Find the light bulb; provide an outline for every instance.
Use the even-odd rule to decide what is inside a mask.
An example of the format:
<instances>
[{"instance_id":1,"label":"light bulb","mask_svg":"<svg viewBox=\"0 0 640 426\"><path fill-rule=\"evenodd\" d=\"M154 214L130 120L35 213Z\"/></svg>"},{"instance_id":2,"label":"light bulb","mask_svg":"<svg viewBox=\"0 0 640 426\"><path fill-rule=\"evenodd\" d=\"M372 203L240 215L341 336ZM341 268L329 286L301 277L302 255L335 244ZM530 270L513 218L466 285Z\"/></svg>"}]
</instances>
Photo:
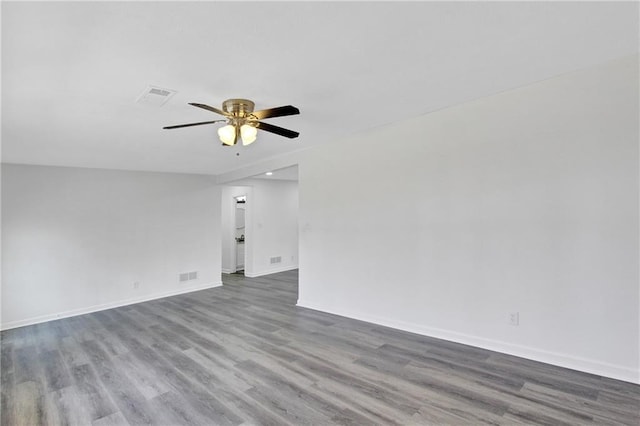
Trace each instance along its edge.
<instances>
[{"instance_id":1,"label":"light bulb","mask_svg":"<svg viewBox=\"0 0 640 426\"><path fill-rule=\"evenodd\" d=\"M257 129L251 125L243 124L240 129L242 141L243 141L243 145L248 145L252 143L256 140L257 134Z\"/></svg>"},{"instance_id":2,"label":"light bulb","mask_svg":"<svg viewBox=\"0 0 640 426\"><path fill-rule=\"evenodd\" d=\"M227 145L234 145L235 135L235 131L236 133L235 127L232 125L227 125L218 129L218 134L221 141L222 142Z\"/></svg>"}]
</instances>

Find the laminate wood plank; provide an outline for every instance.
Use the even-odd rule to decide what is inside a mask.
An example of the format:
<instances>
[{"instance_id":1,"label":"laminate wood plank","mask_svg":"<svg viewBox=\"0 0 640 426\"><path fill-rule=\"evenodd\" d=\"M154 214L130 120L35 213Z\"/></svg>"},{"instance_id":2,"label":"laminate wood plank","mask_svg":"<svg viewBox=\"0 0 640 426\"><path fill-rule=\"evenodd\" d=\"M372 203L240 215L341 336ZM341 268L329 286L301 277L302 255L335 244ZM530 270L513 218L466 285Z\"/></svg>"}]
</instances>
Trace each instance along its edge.
<instances>
[{"instance_id":1,"label":"laminate wood plank","mask_svg":"<svg viewBox=\"0 0 640 426\"><path fill-rule=\"evenodd\" d=\"M110 425L146 424L169 425L300 425L304 424L407 425L549 424L556 425L640 425L640 386L368 323L297 307L297 270L257 278L247 278L239 274L223 275L224 286L2 332L0 336L1 395L1 425L79 424Z\"/></svg>"},{"instance_id":2,"label":"laminate wood plank","mask_svg":"<svg viewBox=\"0 0 640 426\"><path fill-rule=\"evenodd\" d=\"M23 381L15 385L12 396L13 400L10 405L13 411L12 419L14 423L11 423L12 426L26 426L41 425L46 423L48 417L52 416L46 412L44 397L45 395L42 384L38 381Z\"/></svg>"},{"instance_id":3,"label":"laminate wood plank","mask_svg":"<svg viewBox=\"0 0 640 426\"><path fill-rule=\"evenodd\" d=\"M406 366L399 366L382 362L376 358L366 357L355 362L366 367L391 374L424 389L423 394L424 399L434 406L443 409L448 409L466 421L496 423L498 418L504 414L509 405L506 401L486 394L484 389L469 389L470 383L461 384L452 378L447 379L446 375L425 374L422 369L412 370L410 365Z\"/></svg>"},{"instance_id":4,"label":"laminate wood plank","mask_svg":"<svg viewBox=\"0 0 640 426\"><path fill-rule=\"evenodd\" d=\"M145 304L138 304L132 309L122 310L118 310L118 314L121 319L126 318L126 324L131 324L135 326L140 328L145 329L152 326L160 324L155 317L152 317L146 314L143 310Z\"/></svg>"},{"instance_id":5,"label":"laminate wood plank","mask_svg":"<svg viewBox=\"0 0 640 426\"><path fill-rule=\"evenodd\" d=\"M287 362L292 362L299 358L297 354L285 346L288 341L281 341L276 345L270 343L269 341L274 339L271 335L265 339L257 338L251 335L243 336L243 341L252 346L258 349L262 352L268 354L273 357Z\"/></svg>"},{"instance_id":6,"label":"laminate wood plank","mask_svg":"<svg viewBox=\"0 0 640 426\"><path fill-rule=\"evenodd\" d=\"M71 368L71 374L74 380L74 384L82 398L81 404L88 410L92 421L107 417L119 411L98 378L93 368L88 364L83 365L75 366Z\"/></svg>"},{"instance_id":7,"label":"laminate wood plank","mask_svg":"<svg viewBox=\"0 0 640 426\"><path fill-rule=\"evenodd\" d=\"M89 363L89 360L86 354L74 336L66 336L59 343L59 350L65 365L69 368L80 366Z\"/></svg>"},{"instance_id":8,"label":"laminate wood plank","mask_svg":"<svg viewBox=\"0 0 640 426\"><path fill-rule=\"evenodd\" d=\"M207 388L185 376L172 362L167 360L163 356L159 355L156 346L156 350L141 352L137 350L132 350L132 354L138 358L148 363L150 367L154 369L158 375L168 382L173 390L179 393L187 400L191 407L201 415L211 419L213 424L227 425L238 424L242 421L235 413L222 403ZM156 345L162 347L161 342ZM201 374L208 374L205 370ZM168 345L163 348L169 349ZM167 352L165 356L170 356Z\"/></svg>"},{"instance_id":9,"label":"laminate wood plank","mask_svg":"<svg viewBox=\"0 0 640 426\"><path fill-rule=\"evenodd\" d=\"M74 386L70 386L47 393L45 399L47 418L47 424L54 425L78 425L78 426L91 424L92 420L91 414L88 408L84 403L82 396Z\"/></svg>"},{"instance_id":10,"label":"laminate wood plank","mask_svg":"<svg viewBox=\"0 0 640 426\"><path fill-rule=\"evenodd\" d=\"M523 421L529 424L544 425L558 425L563 426L587 424L592 422L593 418L576 418L548 407L536 407L525 404L512 404L508 409L504 416L507 421L512 419L515 420Z\"/></svg>"},{"instance_id":11,"label":"laminate wood plank","mask_svg":"<svg viewBox=\"0 0 640 426\"><path fill-rule=\"evenodd\" d=\"M235 334L226 334L219 330L212 330L198 329L198 334L203 338L192 338L193 348L200 348L211 354L228 360L234 363L242 361L256 356L260 356L261 352L245 343L243 339Z\"/></svg>"},{"instance_id":12,"label":"laminate wood plank","mask_svg":"<svg viewBox=\"0 0 640 426\"><path fill-rule=\"evenodd\" d=\"M207 305L207 303L221 303L219 302L211 302L195 301L190 304L186 301L179 303L171 301L164 305L166 309L180 316L186 321L192 322L198 324L207 324L211 327L215 328L220 327L224 327L229 324L234 322L234 319L216 310L211 309L211 305Z\"/></svg>"},{"instance_id":13,"label":"laminate wood plank","mask_svg":"<svg viewBox=\"0 0 640 426\"><path fill-rule=\"evenodd\" d=\"M366 356L375 348L337 336L334 336L316 331L309 333L310 338L318 344L322 345L329 346L341 352L348 354L360 356ZM407 363L408 359L400 359L400 357L394 357L398 362Z\"/></svg>"},{"instance_id":14,"label":"laminate wood plank","mask_svg":"<svg viewBox=\"0 0 640 426\"><path fill-rule=\"evenodd\" d=\"M0 345L2 346L9 345L16 346L16 342L19 338L20 335L24 333L23 329L26 327L22 327L20 328L16 328L2 331L0 334Z\"/></svg>"},{"instance_id":15,"label":"laminate wood plank","mask_svg":"<svg viewBox=\"0 0 640 426\"><path fill-rule=\"evenodd\" d=\"M93 331L95 339L99 341L104 350L111 356L116 356L128 353L128 348L124 345L116 338L113 335L109 330L105 329L97 329Z\"/></svg>"},{"instance_id":16,"label":"laminate wood plank","mask_svg":"<svg viewBox=\"0 0 640 426\"><path fill-rule=\"evenodd\" d=\"M539 385L527 383L523 388L521 393L524 399L533 401L535 403L543 404L561 410L569 410L574 415L579 417L582 413L588 418L594 419L598 417L597 423L618 424L632 424L638 420L640 412L636 409L628 410L623 406L609 404L591 400L560 392Z\"/></svg>"},{"instance_id":17,"label":"laminate wood plank","mask_svg":"<svg viewBox=\"0 0 640 426\"><path fill-rule=\"evenodd\" d=\"M91 314L84 315L75 317L71 317L64 320L66 328L69 330L69 334L78 342L89 340L94 340L96 336L92 333L92 329L97 327L94 322L89 320Z\"/></svg>"},{"instance_id":18,"label":"laminate wood plank","mask_svg":"<svg viewBox=\"0 0 640 426\"><path fill-rule=\"evenodd\" d=\"M291 331L287 330L280 330L276 333L284 338L289 342L285 345L291 349L304 354L312 358L325 359L329 359L336 363L349 365L362 356L359 354L355 354L338 350L329 346L319 344L312 338L310 334L300 330Z\"/></svg>"},{"instance_id":19,"label":"laminate wood plank","mask_svg":"<svg viewBox=\"0 0 640 426\"><path fill-rule=\"evenodd\" d=\"M151 326L148 330L158 335L162 339L167 341L171 341L173 345L177 347L181 350L185 350L191 348L192 346L187 339L183 338L180 334L174 332L168 329L167 324L161 325Z\"/></svg>"},{"instance_id":20,"label":"laminate wood plank","mask_svg":"<svg viewBox=\"0 0 640 426\"><path fill-rule=\"evenodd\" d=\"M471 361L480 361L487 360L493 352L453 342L446 341L399 330L395 330L387 327L375 327L371 329L371 333L386 340L386 343L399 347L420 352L428 351L434 354L439 354L444 357L453 357Z\"/></svg>"},{"instance_id":21,"label":"laminate wood plank","mask_svg":"<svg viewBox=\"0 0 640 426\"><path fill-rule=\"evenodd\" d=\"M148 400L152 399L168 392L172 389L162 378L158 377L154 370L148 367L146 363L140 361L134 356L130 352L114 357L112 360L116 369L123 372L131 381L138 391Z\"/></svg>"},{"instance_id":22,"label":"laminate wood plank","mask_svg":"<svg viewBox=\"0 0 640 426\"><path fill-rule=\"evenodd\" d=\"M270 388L276 389L290 401L294 401L303 407L308 407L326 418L317 420L327 422L331 419L339 420L343 423L348 423L344 415L350 412L357 416L352 418L353 421L369 421L366 418L359 415L353 411L335 403L327 398L323 398L321 394L315 392L310 388L301 383L292 380L292 375L280 375L275 373L270 369L250 360L247 360L237 366L257 378ZM315 418L314 414L304 418Z\"/></svg>"},{"instance_id":23,"label":"laminate wood plank","mask_svg":"<svg viewBox=\"0 0 640 426\"><path fill-rule=\"evenodd\" d=\"M4 343L0 346L0 366L2 366L2 370L0 372L0 382L3 386L7 385L12 384L14 367L13 362L13 343L8 342ZM9 382L8 375L11 374L11 381Z\"/></svg>"},{"instance_id":24,"label":"laminate wood plank","mask_svg":"<svg viewBox=\"0 0 640 426\"><path fill-rule=\"evenodd\" d=\"M121 412L117 412L107 416L97 419L92 422L92 426L126 426L130 425L130 424Z\"/></svg>"},{"instance_id":25,"label":"laminate wood plank","mask_svg":"<svg viewBox=\"0 0 640 426\"><path fill-rule=\"evenodd\" d=\"M229 388L233 389L237 392L243 392L254 386L243 378L244 374L235 370L235 366L233 362L222 360L210 352L199 348L192 348L182 352L188 357L201 366L205 371L214 371L219 381Z\"/></svg>"},{"instance_id":26,"label":"laminate wood plank","mask_svg":"<svg viewBox=\"0 0 640 426\"><path fill-rule=\"evenodd\" d=\"M328 364L333 368L338 369L355 377L365 379L375 384L380 384L385 388L391 391L406 395L421 394L421 389L409 382L376 370L367 368L354 362L362 357L354 358L343 353L332 351L320 346L316 346L312 344L299 344L299 342L291 342L288 346L297 352L301 358L308 359L320 363ZM325 377L321 374L318 374L294 363L289 368L298 367L298 372L303 375L307 375L311 380L316 381Z\"/></svg>"},{"instance_id":27,"label":"laminate wood plank","mask_svg":"<svg viewBox=\"0 0 640 426\"><path fill-rule=\"evenodd\" d=\"M387 417L377 411L373 414L375 410L369 409L378 403L373 399L369 399L367 404L360 405L356 402L358 399L357 395L353 400L354 392L343 385L341 392L335 392L322 383L323 379L321 375L317 375L309 371L295 363L288 363L268 358L262 358L257 361L264 368L273 373L292 381L297 385L315 394L320 398L330 402L336 407L342 407L332 409L332 421L341 424L349 423L346 416L350 416L351 421L356 421L360 424L395 424L392 420L393 416ZM247 377L247 381L252 381L253 375Z\"/></svg>"},{"instance_id":28,"label":"laminate wood plank","mask_svg":"<svg viewBox=\"0 0 640 426\"><path fill-rule=\"evenodd\" d=\"M298 323L297 319L287 315L271 310L265 309L265 307L254 305L250 305L247 309L253 319L270 324L277 327L279 329L286 329L295 328Z\"/></svg>"},{"instance_id":29,"label":"laminate wood plank","mask_svg":"<svg viewBox=\"0 0 640 426\"><path fill-rule=\"evenodd\" d=\"M150 406L165 425L196 425L207 426L211 424L211 419L207 418L191 408L187 401L183 398L181 394L174 391L171 391L154 397L150 402Z\"/></svg>"},{"instance_id":30,"label":"laminate wood plank","mask_svg":"<svg viewBox=\"0 0 640 426\"><path fill-rule=\"evenodd\" d=\"M338 366L311 360L312 359L301 358L295 362L308 370L327 380L349 386L355 392L364 394L376 400L380 404L386 405L393 409L404 413L410 416L415 414L419 409L419 405L414 401L402 395L393 393L387 387L381 387L346 372Z\"/></svg>"},{"instance_id":31,"label":"laminate wood plank","mask_svg":"<svg viewBox=\"0 0 640 426\"><path fill-rule=\"evenodd\" d=\"M323 378L319 378L318 382L312 386L325 395L331 396L335 399L341 400L353 410L357 411L362 416L372 419L368 424L397 425L412 424L413 415L408 415L404 412L384 403L380 403L379 399L366 393L354 391L348 384L334 381Z\"/></svg>"},{"instance_id":32,"label":"laminate wood plank","mask_svg":"<svg viewBox=\"0 0 640 426\"><path fill-rule=\"evenodd\" d=\"M323 415L311 409L299 400L286 393L283 394L282 389L273 389L265 385L266 386L257 386L245 392L253 401L276 415L285 419L292 424L299 425L321 425L330 423L330 418Z\"/></svg>"},{"instance_id":33,"label":"laminate wood plank","mask_svg":"<svg viewBox=\"0 0 640 426\"><path fill-rule=\"evenodd\" d=\"M539 381L549 380L554 383L558 383L562 387L569 387L573 384L593 389L606 389L607 387L603 377L597 376L592 374L579 372L557 366L545 364L540 362L490 351L490 356L483 365L487 368L497 369L528 379ZM588 389L585 389L588 395L590 393ZM621 383L625 382L615 381Z\"/></svg>"},{"instance_id":34,"label":"laminate wood plank","mask_svg":"<svg viewBox=\"0 0 640 426\"><path fill-rule=\"evenodd\" d=\"M182 340L179 346L183 351L189 349L194 345L198 345L208 350L214 350L218 352L225 352L224 347L217 340L216 336L211 334L211 332L208 328L197 323L188 321L182 315L164 316L164 326L167 327L169 332L179 335ZM147 328L152 331L157 330L158 325Z\"/></svg>"},{"instance_id":35,"label":"laminate wood plank","mask_svg":"<svg viewBox=\"0 0 640 426\"><path fill-rule=\"evenodd\" d=\"M33 337L35 342L36 350L39 352L48 352L56 350L58 338L55 334L54 329L49 323L41 323L33 326Z\"/></svg>"},{"instance_id":36,"label":"laminate wood plank","mask_svg":"<svg viewBox=\"0 0 640 426\"><path fill-rule=\"evenodd\" d=\"M613 379L606 377L602 377L594 375L588 375L594 380L587 383L594 383L602 389L608 392L615 393L632 397L637 396L637 387L638 385L631 383Z\"/></svg>"},{"instance_id":37,"label":"laminate wood plank","mask_svg":"<svg viewBox=\"0 0 640 426\"><path fill-rule=\"evenodd\" d=\"M250 398L246 396L246 391L253 387L242 379L247 376L245 372L233 371L235 367L228 367L212 369L203 368L210 364L211 358L199 357L193 348L181 353L171 350L162 352L168 355L168 359L187 377L211 391L220 402L242 416L244 422L253 421L257 424L283 424L283 419L267 409L254 403ZM191 352L190 356L185 352ZM228 418L232 421L233 417Z\"/></svg>"},{"instance_id":38,"label":"laminate wood plank","mask_svg":"<svg viewBox=\"0 0 640 426\"><path fill-rule=\"evenodd\" d=\"M64 362L58 350L48 350L50 351L43 352L39 354L39 361L43 368L45 382L47 386L47 392L55 391L71 385L72 384L72 380Z\"/></svg>"},{"instance_id":39,"label":"laminate wood plank","mask_svg":"<svg viewBox=\"0 0 640 426\"><path fill-rule=\"evenodd\" d=\"M152 334L145 339L152 342L148 347L129 334L127 330L120 326L116 333L125 345L130 349L130 353L138 360L132 362L140 362L146 364L165 383L171 387L171 391L185 396L192 410L196 412L193 416L208 419L216 424L235 424L239 423L240 418L204 388L197 386L197 381L190 381L185 375L199 378L200 374L209 377L213 377L204 370L188 370L189 365L184 363L185 356L180 361L183 368L176 368L175 357L179 353L179 348L175 350L163 341L167 334L161 333L157 334L157 326L150 327ZM158 356L159 352L163 352L163 356ZM171 358L168 362L163 358Z\"/></svg>"},{"instance_id":40,"label":"laminate wood plank","mask_svg":"<svg viewBox=\"0 0 640 426\"><path fill-rule=\"evenodd\" d=\"M98 342L94 341L87 341L82 343L82 347L84 348L91 360L92 366L96 369L99 378L112 399L128 422L132 424L158 424L161 419L155 417L155 412L151 410L147 401L125 374L125 373L116 366L104 348L100 346Z\"/></svg>"},{"instance_id":41,"label":"laminate wood plank","mask_svg":"<svg viewBox=\"0 0 640 426\"><path fill-rule=\"evenodd\" d=\"M457 377L464 377L477 383L481 382L484 384L491 383L495 386L518 390L526 383L524 379L506 374L499 374L480 367L475 367L466 363L461 362L455 358L446 358L436 355L431 351L424 351L421 353L392 345L388 344L384 344L377 349L374 353L391 353L408 359L412 365L419 367L435 369Z\"/></svg>"},{"instance_id":42,"label":"laminate wood plank","mask_svg":"<svg viewBox=\"0 0 640 426\"><path fill-rule=\"evenodd\" d=\"M636 395L632 393L628 395L621 395L617 393L606 390L599 391L599 393L597 401L606 407L616 409L632 415L640 419L640 396Z\"/></svg>"},{"instance_id":43,"label":"laminate wood plank","mask_svg":"<svg viewBox=\"0 0 640 426\"><path fill-rule=\"evenodd\" d=\"M471 382L461 377L453 377L445 372L434 370L416 369L409 365L407 373L416 376L420 376L422 380L426 379L438 383L430 387L438 390L443 394L448 394L464 402L467 407L478 404L487 412L492 412L502 415L510 408L516 406L525 406L542 411L553 411L558 418L569 418L574 421L585 422L590 422L594 419L586 413L577 411L563 405L558 405L551 401L531 396L527 397L522 392L507 388L488 387L483 382ZM501 411L495 412L493 407L501 407Z\"/></svg>"},{"instance_id":44,"label":"laminate wood plank","mask_svg":"<svg viewBox=\"0 0 640 426\"><path fill-rule=\"evenodd\" d=\"M348 323L337 322L323 329L321 333L327 334L331 336L336 335L355 342L362 346L368 346L374 349L379 347L387 343L385 340L377 337L368 332L354 328L350 329Z\"/></svg>"},{"instance_id":45,"label":"laminate wood plank","mask_svg":"<svg viewBox=\"0 0 640 426\"><path fill-rule=\"evenodd\" d=\"M254 387L246 380L247 374L238 370L232 365L214 358L195 349L189 349L183 353L204 368L216 372L216 383L215 392L217 397L226 405L232 408L237 413L241 413L243 420L243 424L256 425L285 425L290 423L276 413L257 403L245 393Z\"/></svg>"},{"instance_id":46,"label":"laminate wood plank","mask_svg":"<svg viewBox=\"0 0 640 426\"><path fill-rule=\"evenodd\" d=\"M18 422L15 418L15 413L14 406L16 402L16 398L14 394L15 390L13 375L13 371L6 371L2 370L2 382L0 388L0 425L12 425Z\"/></svg>"},{"instance_id":47,"label":"laminate wood plank","mask_svg":"<svg viewBox=\"0 0 640 426\"><path fill-rule=\"evenodd\" d=\"M224 353L231 359L237 362L248 359L255 359L266 355L266 351L261 347L260 343L255 343L262 341L243 329L233 328L223 330L210 331L209 335L213 336L213 339L224 346ZM270 336L268 340L278 344L283 345L288 342L280 339L276 336Z\"/></svg>"},{"instance_id":48,"label":"laminate wood plank","mask_svg":"<svg viewBox=\"0 0 640 426\"><path fill-rule=\"evenodd\" d=\"M28 346L18 347L14 352L14 358L13 362L14 370L14 383L18 384L29 381L39 382L41 378L44 383L44 378L41 371L41 366L38 360L38 353L35 345L32 346Z\"/></svg>"},{"instance_id":49,"label":"laminate wood plank","mask_svg":"<svg viewBox=\"0 0 640 426\"><path fill-rule=\"evenodd\" d=\"M294 315L293 318L300 323L315 323L315 324L328 327L336 323L339 319L339 317L332 318L329 314L321 313L316 311L297 307L295 306L277 305L269 308L280 313L291 316Z\"/></svg>"}]
</instances>

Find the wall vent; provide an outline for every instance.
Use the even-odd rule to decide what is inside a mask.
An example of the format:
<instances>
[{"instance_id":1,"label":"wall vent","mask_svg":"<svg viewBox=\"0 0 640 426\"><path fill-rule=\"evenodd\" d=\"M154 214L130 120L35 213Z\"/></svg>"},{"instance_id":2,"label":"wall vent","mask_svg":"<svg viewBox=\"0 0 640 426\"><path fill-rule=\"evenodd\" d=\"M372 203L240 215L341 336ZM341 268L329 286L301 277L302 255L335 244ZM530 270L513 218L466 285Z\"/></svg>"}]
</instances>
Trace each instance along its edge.
<instances>
[{"instance_id":1,"label":"wall vent","mask_svg":"<svg viewBox=\"0 0 640 426\"><path fill-rule=\"evenodd\" d=\"M191 271L193 272L189 272L181 273L179 275L179 282L184 282L198 279L198 272L196 271Z\"/></svg>"},{"instance_id":2,"label":"wall vent","mask_svg":"<svg viewBox=\"0 0 640 426\"><path fill-rule=\"evenodd\" d=\"M142 94L137 98L136 103L147 105L156 106L162 106L177 92L174 90L153 86L148 86Z\"/></svg>"},{"instance_id":3,"label":"wall vent","mask_svg":"<svg viewBox=\"0 0 640 426\"><path fill-rule=\"evenodd\" d=\"M270 263L272 264L281 263L281 256L276 256L278 257L271 257L270 259Z\"/></svg>"}]
</instances>

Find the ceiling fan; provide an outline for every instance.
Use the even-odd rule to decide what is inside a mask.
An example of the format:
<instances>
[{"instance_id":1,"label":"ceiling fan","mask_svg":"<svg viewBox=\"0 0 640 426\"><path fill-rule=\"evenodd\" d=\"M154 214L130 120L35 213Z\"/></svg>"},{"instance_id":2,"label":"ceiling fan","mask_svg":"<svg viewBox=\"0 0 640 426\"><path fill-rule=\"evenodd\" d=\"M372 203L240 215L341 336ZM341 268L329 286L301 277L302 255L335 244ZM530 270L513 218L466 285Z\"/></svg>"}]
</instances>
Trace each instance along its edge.
<instances>
[{"instance_id":1,"label":"ceiling fan","mask_svg":"<svg viewBox=\"0 0 640 426\"><path fill-rule=\"evenodd\" d=\"M226 119L169 126L163 127L163 129L171 129L210 124L220 122L225 122L228 124L218 129L218 134L223 145L234 146L241 138L243 145L248 145L256 140L257 129L273 133L289 138L295 138L299 136L299 133L294 131L259 121L263 119L277 117L292 115L296 115L300 113L299 109L291 105L272 108L258 111L254 111L255 106L254 102L246 99L228 99L222 103L222 110L204 104L196 103L189 103L189 105L204 109L222 115Z\"/></svg>"}]
</instances>

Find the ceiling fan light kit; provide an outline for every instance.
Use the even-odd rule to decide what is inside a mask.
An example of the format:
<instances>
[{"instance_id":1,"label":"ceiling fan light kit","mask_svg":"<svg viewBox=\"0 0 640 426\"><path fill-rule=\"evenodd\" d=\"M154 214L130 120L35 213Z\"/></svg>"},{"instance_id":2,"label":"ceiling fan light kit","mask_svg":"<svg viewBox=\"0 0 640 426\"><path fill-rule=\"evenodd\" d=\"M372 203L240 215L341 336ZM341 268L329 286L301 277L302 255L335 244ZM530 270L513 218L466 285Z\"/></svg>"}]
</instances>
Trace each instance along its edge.
<instances>
[{"instance_id":1,"label":"ceiling fan light kit","mask_svg":"<svg viewBox=\"0 0 640 426\"><path fill-rule=\"evenodd\" d=\"M232 125L227 125L218 129L218 133L219 137L223 144L231 146L235 143L236 133L236 128Z\"/></svg>"},{"instance_id":2,"label":"ceiling fan light kit","mask_svg":"<svg viewBox=\"0 0 640 426\"><path fill-rule=\"evenodd\" d=\"M284 106L258 111L254 111L255 105L253 101L246 99L228 99L222 103L222 110L204 104L194 103L189 104L224 116L227 119L168 126L162 129L171 129L216 123L225 121L228 124L218 129L218 135L221 141L224 146L234 146L240 138L245 146L254 142L257 137L257 129L273 133L289 138L295 138L299 136L299 133L291 130L265 123L259 120L269 118L299 114L299 109L291 105Z\"/></svg>"},{"instance_id":3,"label":"ceiling fan light kit","mask_svg":"<svg viewBox=\"0 0 640 426\"><path fill-rule=\"evenodd\" d=\"M245 124L240 127L241 138L243 142L243 145L248 145L252 143L256 140L257 136L257 129L249 124Z\"/></svg>"}]
</instances>

